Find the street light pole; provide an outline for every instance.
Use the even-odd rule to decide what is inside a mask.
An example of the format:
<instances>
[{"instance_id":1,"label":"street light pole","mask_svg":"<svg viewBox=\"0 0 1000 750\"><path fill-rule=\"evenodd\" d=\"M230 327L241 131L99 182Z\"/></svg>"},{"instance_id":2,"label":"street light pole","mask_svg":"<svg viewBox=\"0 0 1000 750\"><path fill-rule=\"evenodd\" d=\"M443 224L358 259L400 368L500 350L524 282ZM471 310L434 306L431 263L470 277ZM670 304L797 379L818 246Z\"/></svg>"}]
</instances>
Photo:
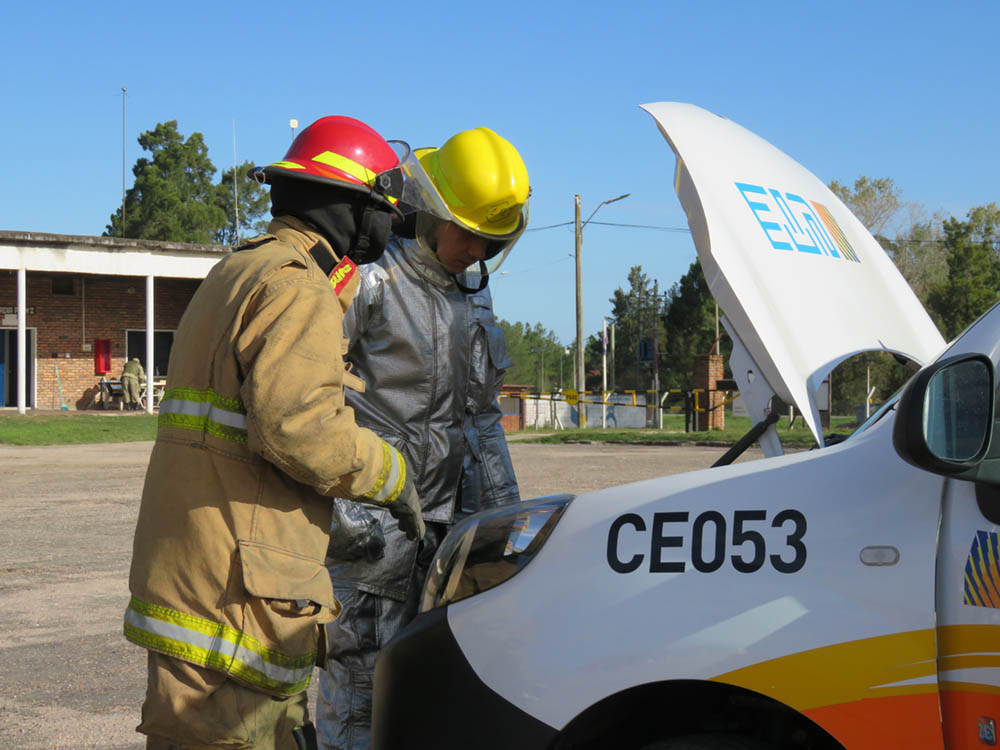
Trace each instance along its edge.
<instances>
[{"instance_id":1,"label":"street light pole","mask_svg":"<svg viewBox=\"0 0 1000 750\"><path fill-rule=\"evenodd\" d=\"M582 227L580 219L580 210L581 206L580 195L576 193L575 198L575 261L576 283L576 359L574 371L575 375L575 389L580 394L584 389L584 379L583 375L584 365L583 330L582 274L582 260L581 256L582 242Z\"/></svg>"},{"instance_id":2,"label":"street light pole","mask_svg":"<svg viewBox=\"0 0 1000 750\"><path fill-rule=\"evenodd\" d=\"M584 355L583 321L582 280L582 230L602 206L611 203L624 199L631 194L626 193L598 204L587 220L581 223L580 218L580 194L575 195L575 242L576 282L576 327L577 331L576 354L576 390L581 393L585 390Z\"/></svg>"},{"instance_id":3,"label":"street light pole","mask_svg":"<svg viewBox=\"0 0 1000 750\"><path fill-rule=\"evenodd\" d=\"M125 208L126 188L126 161L125 148L126 138L125 134L126 112L126 106L125 102L126 94L126 87L121 87L122 97L122 190L121 233L122 238L125 238L126 216Z\"/></svg>"}]
</instances>

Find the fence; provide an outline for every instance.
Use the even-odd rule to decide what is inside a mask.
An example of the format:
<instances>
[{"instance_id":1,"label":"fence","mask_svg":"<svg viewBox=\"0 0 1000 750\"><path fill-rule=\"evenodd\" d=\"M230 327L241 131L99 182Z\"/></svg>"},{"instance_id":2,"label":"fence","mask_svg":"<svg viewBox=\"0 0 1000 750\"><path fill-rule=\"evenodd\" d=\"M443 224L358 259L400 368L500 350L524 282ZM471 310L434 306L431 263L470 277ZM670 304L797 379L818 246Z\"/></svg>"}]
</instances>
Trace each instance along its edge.
<instances>
[{"instance_id":1,"label":"fence","mask_svg":"<svg viewBox=\"0 0 1000 750\"><path fill-rule=\"evenodd\" d=\"M599 392L592 393L584 392L576 399L564 393L537 393L523 392L502 397L501 403L505 416L505 429L518 429L513 421L516 405L519 401L520 429L561 429L582 427L615 429L656 427L662 428L664 415L670 413L683 413L685 418L685 432L706 430L709 424L725 424L720 414L718 419L706 419L713 412L720 412L738 396L734 391L695 389L688 391L672 389L666 392L648 391L644 394L631 391L620 393L605 392L603 402Z\"/></svg>"}]
</instances>

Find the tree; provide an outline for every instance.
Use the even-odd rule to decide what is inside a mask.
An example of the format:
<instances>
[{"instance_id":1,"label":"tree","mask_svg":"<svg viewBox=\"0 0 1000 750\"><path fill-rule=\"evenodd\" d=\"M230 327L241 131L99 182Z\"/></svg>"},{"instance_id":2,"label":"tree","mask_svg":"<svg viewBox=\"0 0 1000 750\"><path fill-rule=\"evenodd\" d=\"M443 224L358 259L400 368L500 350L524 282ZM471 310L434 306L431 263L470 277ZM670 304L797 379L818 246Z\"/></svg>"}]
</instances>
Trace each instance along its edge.
<instances>
[{"instance_id":1,"label":"tree","mask_svg":"<svg viewBox=\"0 0 1000 750\"><path fill-rule=\"evenodd\" d=\"M262 218L269 210L269 194L257 180L247 175L255 166L251 160L238 166L235 170L238 202L239 231L238 235L240 239L265 231L267 222ZM216 189L216 206L223 210L227 217L227 223L216 232L214 239L215 243L233 245L237 244L237 233L233 227L236 214L234 210L233 169L223 171L220 182Z\"/></svg>"},{"instance_id":2,"label":"tree","mask_svg":"<svg viewBox=\"0 0 1000 750\"><path fill-rule=\"evenodd\" d=\"M666 340L666 334L663 323L664 295L660 292L658 281L651 281L639 265L630 269L627 279L629 284L628 292L618 287L609 301L613 307L611 313L615 326L615 347L613 360L609 360L609 389L645 391L653 386L653 375L660 372ZM603 356L603 342L600 332L588 339L586 350L587 371L599 374ZM640 344L644 340L655 356L654 362L640 362ZM600 390L600 380L593 384L588 384L588 389Z\"/></svg>"},{"instance_id":3,"label":"tree","mask_svg":"<svg viewBox=\"0 0 1000 750\"><path fill-rule=\"evenodd\" d=\"M553 332L544 328L541 323L531 324L518 322L510 323L501 319L498 323L505 335L508 354L513 363L506 373L505 382L508 384L529 385L537 391L554 391L563 387L560 378L565 376L567 383L572 380L572 364L565 352L565 348L558 340Z\"/></svg>"},{"instance_id":4,"label":"tree","mask_svg":"<svg viewBox=\"0 0 1000 750\"><path fill-rule=\"evenodd\" d=\"M856 180L852 189L834 181L828 185L874 236L924 305L928 307L930 295L947 277L946 251L941 241L940 218L936 216L928 218L922 206L902 201L902 192L891 178L870 178L863 176ZM875 401L885 399L901 386L912 373L912 369L896 361L894 357L880 352L870 352L857 355L837 366L832 375L832 408L835 413L851 414L856 406L864 405L868 388L875 388Z\"/></svg>"},{"instance_id":5,"label":"tree","mask_svg":"<svg viewBox=\"0 0 1000 750\"><path fill-rule=\"evenodd\" d=\"M970 209L965 222L951 217L943 223L944 243L947 253L947 279L931 292L928 299L931 314L947 340L955 337L997 301L1000 290L1000 260L997 255L1000 248L1000 211L995 203Z\"/></svg>"},{"instance_id":6,"label":"tree","mask_svg":"<svg viewBox=\"0 0 1000 750\"><path fill-rule=\"evenodd\" d=\"M901 193L891 178L884 178L871 179L862 175L855 181L853 191L835 180L829 184L830 190L836 194L873 235L885 234L891 223L902 206Z\"/></svg>"},{"instance_id":7,"label":"tree","mask_svg":"<svg viewBox=\"0 0 1000 750\"><path fill-rule=\"evenodd\" d=\"M196 243L210 243L224 237L227 225L233 223L224 205L232 206L232 199L223 197L223 191L232 192L231 176L228 184L216 185L213 181L216 169L210 159L202 134L194 132L186 141L178 129L177 120L157 124L154 130L142 133L138 140L143 150L149 152L150 157L140 157L132 169L135 180L125 197L124 236L133 238ZM241 226L252 227L260 217L262 191L246 186L246 214L241 216ZM122 236L123 215L120 206L111 217L104 236Z\"/></svg>"},{"instance_id":8,"label":"tree","mask_svg":"<svg viewBox=\"0 0 1000 750\"><path fill-rule=\"evenodd\" d=\"M727 369L732 346L724 330L720 328L719 341L716 332L716 305L709 289L699 262L694 261L688 271L669 291L664 318L667 335L662 382L662 389L675 388L687 389L691 387L695 355L715 353L722 353Z\"/></svg>"},{"instance_id":9,"label":"tree","mask_svg":"<svg viewBox=\"0 0 1000 750\"><path fill-rule=\"evenodd\" d=\"M943 283L947 277L947 257L941 229L942 220L938 215L930 219L915 214L919 210L914 208L908 225L892 240L882 237L877 238L880 243L921 302L926 307L931 290Z\"/></svg>"}]
</instances>

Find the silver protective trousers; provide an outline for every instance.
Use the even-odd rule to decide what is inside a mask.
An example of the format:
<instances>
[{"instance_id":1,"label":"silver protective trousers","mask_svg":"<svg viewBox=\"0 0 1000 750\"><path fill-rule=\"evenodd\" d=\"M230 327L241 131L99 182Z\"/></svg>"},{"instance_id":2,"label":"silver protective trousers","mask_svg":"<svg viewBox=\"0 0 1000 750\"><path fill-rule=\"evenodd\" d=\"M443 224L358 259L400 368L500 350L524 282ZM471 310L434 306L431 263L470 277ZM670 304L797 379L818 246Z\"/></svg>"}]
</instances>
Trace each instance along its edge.
<instances>
[{"instance_id":1,"label":"silver protective trousers","mask_svg":"<svg viewBox=\"0 0 1000 750\"><path fill-rule=\"evenodd\" d=\"M379 651L416 616L424 581L435 552L451 526L430 521L415 564L411 569L406 597L402 601L361 590L354 582L331 577L335 595L343 609L336 620L326 625L327 649L326 669L320 670L320 680L315 719L320 750L367 750L370 745L374 669Z\"/></svg>"}]
</instances>

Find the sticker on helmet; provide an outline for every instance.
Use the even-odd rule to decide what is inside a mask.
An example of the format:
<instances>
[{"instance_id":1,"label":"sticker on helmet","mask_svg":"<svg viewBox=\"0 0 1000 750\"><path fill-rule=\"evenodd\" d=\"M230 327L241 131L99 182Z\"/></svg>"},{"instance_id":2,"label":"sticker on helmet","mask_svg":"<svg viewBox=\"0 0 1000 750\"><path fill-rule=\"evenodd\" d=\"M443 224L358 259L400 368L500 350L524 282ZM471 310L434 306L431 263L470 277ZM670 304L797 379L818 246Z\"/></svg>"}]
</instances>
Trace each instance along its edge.
<instances>
[{"instance_id":1,"label":"sticker on helmet","mask_svg":"<svg viewBox=\"0 0 1000 750\"><path fill-rule=\"evenodd\" d=\"M490 206L487 212L487 222L494 223L505 220L511 208L509 201L504 201Z\"/></svg>"}]
</instances>

